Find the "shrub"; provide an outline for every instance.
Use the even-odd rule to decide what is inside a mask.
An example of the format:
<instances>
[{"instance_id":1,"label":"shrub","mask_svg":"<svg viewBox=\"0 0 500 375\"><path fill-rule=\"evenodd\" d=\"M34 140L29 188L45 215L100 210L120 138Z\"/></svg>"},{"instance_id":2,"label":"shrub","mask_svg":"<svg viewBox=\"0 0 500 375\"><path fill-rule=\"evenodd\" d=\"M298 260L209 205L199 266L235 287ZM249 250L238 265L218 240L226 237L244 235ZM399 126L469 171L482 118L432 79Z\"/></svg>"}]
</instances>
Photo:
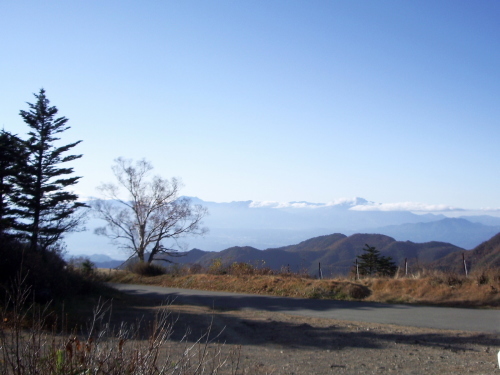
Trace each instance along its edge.
<instances>
[{"instance_id":1,"label":"shrub","mask_svg":"<svg viewBox=\"0 0 500 375\"><path fill-rule=\"evenodd\" d=\"M188 271L189 274L198 274L202 273L203 269L203 267L199 264L193 264L189 266Z\"/></svg>"},{"instance_id":2,"label":"shrub","mask_svg":"<svg viewBox=\"0 0 500 375\"><path fill-rule=\"evenodd\" d=\"M180 276L186 274L186 268L177 263L171 263L173 264L169 264L165 269L166 273L173 276Z\"/></svg>"},{"instance_id":3,"label":"shrub","mask_svg":"<svg viewBox=\"0 0 500 375\"><path fill-rule=\"evenodd\" d=\"M68 266L72 268L72 269L80 272L87 276L90 276L94 274L96 267L94 263L87 257L71 257L68 263Z\"/></svg>"},{"instance_id":4,"label":"shrub","mask_svg":"<svg viewBox=\"0 0 500 375\"><path fill-rule=\"evenodd\" d=\"M480 268L473 271L470 275L476 282L479 285L496 284L500 284L500 268Z\"/></svg>"},{"instance_id":5,"label":"shrub","mask_svg":"<svg viewBox=\"0 0 500 375\"><path fill-rule=\"evenodd\" d=\"M222 259L220 258L215 258L217 259L213 259L211 264L208 269L208 273L211 274L218 275L227 274L227 270L226 267L223 266Z\"/></svg>"},{"instance_id":6,"label":"shrub","mask_svg":"<svg viewBox=\"0 0 500 375\"><path fill-rule=\"evenodd\" d=\"M29 294L21 283L12 289L16 292L10 296L8 309L0 310L0 375L17 375L40 374L54 375L69 374L137 375L142 374L163 374L180 375L210 373L217 374L224 368L224 373L237 374L239 359L239 348L224 352L224 345L216 343L212 345L211 325L194 344L184 340L176 344L171 339L174 329L175 320L170 317L168 306L157 310L157 315L148 329L151 333L147 340L140 340L143 330L140 322L131 326L122 323L115 331L108 322L111 308L110 303L97 303L85 334L77 335L73 333L68 337L65 333L57 335L43 329L50 317L44 309L35 304L27 304Z\"/></svg>"},{"instance_id":7,"label":"shrub","mask_svg":"<svg viewBox=\"0 0 500 375\"><path fill-rule=\"evenodd\" d=\"M229 268L229 273L232 275L238 276L243 275L253 275L257 272L256 271L255 267L250 264L242 262L234 262Z\"/></svg>"},{"instance_id":8,"label":"shrub","mask_svg":"<svg viewBox=\"0 0 500 375\"><path fill-rule=\"evenodd\" d=\"M132 272L141 276L150 277L158 276L162 275L166 273L165 267L152 263L142 262L138 262L132 264L128 266L128 271Z\"/></svg>"},{"instance_id":9,"label":"shrub","mask_svg":"<svg viewBox=\"0 0 500 375\"><path fill-rule=\"evenodd\" d=\"M451 272L449 272L444 274L444 281L446 285L451 286L457 286L462 285L465 281L466 280L465 276L459 275L455 273Z\"/></svg>"},{"instance_id":10,"label":"shrub","mask_svg":"<svg viewBox=\"0 0 500 375\"><path fill-rule=\"evenodd\" d=\"M278 274L279 276L288 277L292 276L293 274L291 270L289 265L285 266L282 266L279 271Z\"/></svg>"},{"instance_id":11,"label":"shrub","mask_svg":"<svg viewBox=\"0 0 500 375\"><path fill-rule=\"evenodd\" d=\"M348 283L341 288L341 291L347 295L349 297L355 299L362 299L366 298L371 295L371 290L367 287L363 285L358 284Z\"/></svg>"},{"instance_id":12,"label":"shrub","mask_svg":"<svg viewBox=\"0 0 500 375\"><path fill-rule=\"evenodd\" d=\"M30 249L28 245L16 240L7 240L0 244L0 298L3 290L9 285L21 274L25 279L26 284L31 287L30 292L35 301L43 303L53 300L60 300L78 295L86 294L95 290L100 287L98 280L94 277L87 277L81 272L75 272L74 268L68 266L61 256L60 252L56 251L48 251L42 252Z\"/></svg>"}]
</instances>

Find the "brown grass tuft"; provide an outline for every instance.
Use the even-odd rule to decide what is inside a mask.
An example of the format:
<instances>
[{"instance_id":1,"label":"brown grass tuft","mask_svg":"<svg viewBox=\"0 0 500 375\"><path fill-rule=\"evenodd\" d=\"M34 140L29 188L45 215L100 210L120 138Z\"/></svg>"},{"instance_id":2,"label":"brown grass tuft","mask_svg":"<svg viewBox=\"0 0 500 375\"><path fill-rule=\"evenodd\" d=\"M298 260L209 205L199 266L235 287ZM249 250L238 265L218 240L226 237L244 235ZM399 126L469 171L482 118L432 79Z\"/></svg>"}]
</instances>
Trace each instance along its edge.
<instances>
[{"instance_id":1,"label":"brown grass tuft","mask_svg":"<svg viewBox=\"0 0 500 375\"><path fill-rule=\"evenodd\" d=\"M211 324L195 343L187 341L187 335L179 342L175 342L171 339L176 319L171 316L167 305L158 309L155 319L146 329L151 333L146 339L142 339L144 329L141 325L141 320L134 325L121 324L115 329L111 327L109 316L111 308L110 303L99 303L94 309L93 317L88 324L86 334L78 334L73 331L70 335L46 330L48 315L44 309L35 304L29 304L29 289L22 279L9 295L5 308L0 311L0 375L17 375L40 374L54 375L67 374L137 375L142 374L169 374L174 375L227 373L236 375L239 371L239 347L235 350L226 350L223 344L217 344L217 333L212 332Z\"/></svg>"},{"instance_id":2,"label":"brown grass tuft","mask_svg":"<svg viewBox=\"0 0 500 375\"><path fill-rule=\"evenodd\" d=\"M428 304L450 306L491 307L500 307L500 269L485 269L477 270L467 276L455 273L423 269L407 277L399 276L391 278L364 278L360 280L341 278L330 280L320 280L286 272L271 274L265 269L260 269L244 263L237 263L227 266L216 263L211 272L203 273L182 272L147 278L142 278L123 271L115 273L110 281L129 283L140 283L192 289L223 291L306 298L350 300L362 300L379 302Z\"/></svg>"}]
</instances>

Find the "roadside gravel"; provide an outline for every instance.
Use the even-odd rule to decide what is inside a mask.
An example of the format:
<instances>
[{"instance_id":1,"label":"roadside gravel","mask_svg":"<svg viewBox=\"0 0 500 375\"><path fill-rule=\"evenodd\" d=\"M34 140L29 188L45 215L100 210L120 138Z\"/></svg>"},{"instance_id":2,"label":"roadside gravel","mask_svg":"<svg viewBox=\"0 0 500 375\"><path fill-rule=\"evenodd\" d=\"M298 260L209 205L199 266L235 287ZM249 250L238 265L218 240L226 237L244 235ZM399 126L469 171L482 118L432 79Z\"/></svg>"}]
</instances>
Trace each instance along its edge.
<instances>
[{"instance_id":1,"label":"roadside gravel","mask_svg":"<svg viewBox=\"0 0 500 375\"><path fill-rule=\"evenodd\" d=\"M188 329L189 339L195 341L211 324L214 341L225 343L226 350L241 347L239 374L442 374L500 374L497 358L500 342L498 335L493 334L405 327L387 324L362 323L331 319L298 317L277 312L216 310L198 306L172 304L168 307L176 320L173 340L180 340ZM135 306L122 306L114 310L115 318L129 321L140 316L151 318L157 308L141 302L138 297Z\"/></svg>"}]
</instances>

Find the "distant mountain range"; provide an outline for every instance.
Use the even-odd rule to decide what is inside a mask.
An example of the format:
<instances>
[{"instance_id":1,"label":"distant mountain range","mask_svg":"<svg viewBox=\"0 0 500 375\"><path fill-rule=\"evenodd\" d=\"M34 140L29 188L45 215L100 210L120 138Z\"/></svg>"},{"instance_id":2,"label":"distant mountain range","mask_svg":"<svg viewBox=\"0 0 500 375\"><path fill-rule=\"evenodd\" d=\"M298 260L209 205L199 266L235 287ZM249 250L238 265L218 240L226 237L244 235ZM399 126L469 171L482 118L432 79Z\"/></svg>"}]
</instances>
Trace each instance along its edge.
<instances>
[{"instance_id":1,"label":"distant mountain range","mask_svg":"<svg viewBox=\"0 0 500 375\"><path fill-rule=\"evenodd\" d=\"M329 235L312 238L298 244L264 250L260 250L247 246L243 247L235 246L219 252L210 252L197 249L178 253L175 258L167 258L175 263L183 265L199 264L207 268L218 258L225 266L237 262L248 263L260 268L267 267L273 270L280 270L287 269L293 272L304 272L312 275L317 274L320 264L323 276L345 275L351 271L356 256L361 254L365 243L375 247L380 251L381 255L391 257L396 264L402 267L407 259L410 270L420 266L446 270L462 271L464 255L469 269L500 267L500 233L479 245L475 249L468 251L448 243L434 241L423 243L416 243L409 241L398 241L388 236L377 234L356 234L349 236L337 233ZM98 267L107 268L113 268L122 265L123 261L114 260L106 256L95 254L89 257ZM166 265L160 259L157 264Z\"/></svg>"},{"instance_id":2,"label":"distant mountain range","mask_svg":"<svg viewBox=\"0 0 500 375\"><path fill-rule=\"evenodd\" d=\"M180 250L185 251L196 248L206 251L218 251L236 246L263 249L277 248L304 241L311 238L336 233L342 233L349 235L360 233L382 234L393 238L398 241L427 242L433 241L446 242L465 249L471 249L500 232L500 218L486 215L480 216L465 216L458 218L448 218L444 215L428 214L419 215L406 211L380 211L363 209L372 207L374 203L360 198L329 204L321 204L305 202L292 202L284 204L248 201L225 203L206 202L196 198L191 198L193 203L202 205L208 208L209 214L203 221L210 232L204 237L187 237L180 245ZM99 219L91 219L87 225L88 231L70 234L66 240L69 252L73 254L105 254L114 258L126 258L129 254L122 253L105 238L93 235L93 229L104 224Z\"/></svg>"},{"instance_id":3,"label":"distant mountain range","mask_svg":"<svg viewBox=\"0 0 500 375\"><path fill-rule=\"evenodd\" d=\"M66 255L64 260L70 261L75 258L83 258L88 259L94 263L98 268L117 268L124 264L123 260L114 259L106 255L100 254L93 254L91 255Z\"/></svg>"},{"instance_id":4,"label":"distant mountain range","mask_svg":"<svg viewBox=\"0 0 500 375\"><path fill-rule=\"evenodd\" d=\"M404 241L407 240L415 242L422 242L435 241L448 242L467 249L471 249L487 239L500 232L500 226L492 226L470 221L463 218L447 218L431 222L409 223L382 227L374 229L368 229L366 233L382 233L393 237L398 240Z\"/></svg>"},{"instance_id":5,"label":"distant mountain range","mask_svg":"<svg viewBox=\"0 0 500 375\"><path fill-rule=\"evenodd\" d=\"M427 264L452 253L466 251L461 248L447 243L439 242L415 243L408 241L402 242L388 236L377 234L356 234L349 236L338 234L316 237L294 245L263 250L259 250L252 247L232 247L219 252L209 252L195 249L178 255L184 255L170 260L180 264L192 264L196 263L206 267L210 266L215 259L220 259L223 264L231 264L235 262L241 262L253 264L257 267L268 267L274 270L279 270L283 268L288 268L294 272L306 272L310 274L315 274L321 264L323 275L328 276L345 274L349 273L356 257L362 253L362 248L367 244L374 246L385 256L390 256L396 264L403 265L406 257L412 266ZM164 264L161 260L158 264Z\"/></svg>"},{"instance_id":6,"label":"distant mountain range","mask_svg":"<svg viewBox=\"0 0 500 375\"><path fill-rule=\"evenodd\" d=\"M461 271L463 268L463 256L464 256L469 269L473 268L478 269L496 268L500 267L500 232L489 240L484 242L472 250L464 253L462 252L451 253L444 257L432 262L431 266L436 268L449 269L456 271Z\"/></svg>"}]
</instances>

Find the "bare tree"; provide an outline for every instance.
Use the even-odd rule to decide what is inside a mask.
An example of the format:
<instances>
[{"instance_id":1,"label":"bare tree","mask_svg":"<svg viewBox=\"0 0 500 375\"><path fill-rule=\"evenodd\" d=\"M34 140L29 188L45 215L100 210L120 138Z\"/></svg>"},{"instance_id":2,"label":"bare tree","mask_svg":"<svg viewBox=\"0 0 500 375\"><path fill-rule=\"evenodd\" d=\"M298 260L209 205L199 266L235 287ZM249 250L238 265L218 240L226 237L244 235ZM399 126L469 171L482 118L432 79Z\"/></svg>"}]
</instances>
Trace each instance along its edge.
<instances>
[{"instance_id":1,"label":"bare tree","mask_svg":"<svg viewBox=\"0 0 500 375\"><path fill-rule=\"evenodd\" d=\"M175 255L175 248L164 246L165 240L172 240L175 246L178 239L187 235L202 235L208 231L202 227L202 220L208 211L200 205L192 205L188 198L177 196L182 185L175 177L169 180L158 176L151 176L152 167L151 163L143 159L135 162L122 158L117 158L112 168L114 174L118 182L117 184L110 183L102 184L98 187L103 199L95 199L90 203L98 217L106 221L108 225L96 229L95 234L107 236L121 247L128 250L132 256L137 256L141 262L145 262L145 256L150 253L146 262L150 263L160 254Z\"/></svg>"}]
</instances>

